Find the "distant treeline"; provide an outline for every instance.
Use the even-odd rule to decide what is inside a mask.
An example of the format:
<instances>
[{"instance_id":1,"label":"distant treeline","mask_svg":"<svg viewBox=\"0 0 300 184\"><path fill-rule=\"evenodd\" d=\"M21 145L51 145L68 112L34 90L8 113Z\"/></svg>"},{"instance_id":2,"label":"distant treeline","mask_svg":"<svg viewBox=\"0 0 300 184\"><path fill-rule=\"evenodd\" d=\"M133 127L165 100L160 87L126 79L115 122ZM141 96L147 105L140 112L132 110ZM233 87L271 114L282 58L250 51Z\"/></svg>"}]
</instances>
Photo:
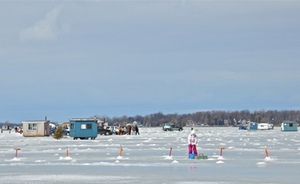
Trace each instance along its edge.
<instances>
[{"instance_id":1,"label":"distant treeline","mask_svg":"<svg viewBox=\"0 0 300 184\"><path fill-rule=\"evenodd\" d=\"M126 116L109 118L107 117L98 117L108 122L109 125L124 125L127 123L131 123L135 121L144 126L154 127L161 126L165 123L171 123L176 124L182 126L195 126L199 125L216 126L236 126L245 122L250 121L260 123L271 123L275 126L279 126L283 121L287 120L292 121L297 121L299 124L300 118L300 110L284 110L280 111L276 110L266 110L256 111L252 112L248 110L243 110L239 111L204 111L187 114L164 114L160 112L144 116L139 115L132 117L128 117Z\"/></svg>"},{"instance_id":2,"label":"distant treeline","mask_svg":"<svg viewBox=\"0 0 300 184\"><path fill-rule=\"evenodd\" d=\"M198 126L202 125L211 126L236 126L245 122L250 121L260 123L271 123L275 126L279 126L282 122L286 120L300 122L300 110L268 110L254 111L252 112L248 110L234 111L217 111L203 111L187 114L180 114L182 115L176 113L172 114L164 114L160 112L144 116L139 115L133 116L135 117L129 116L116 117L96 116L96 117L107 122L109 126L116 125L120 125L124 126L128 123L132 123L135 121L140 125L151 127L161 126L165 123L170 123L182 126ZM0 122L0 126L5 125L13 126L16 125L20 125L20 123L12 123L7 121L5 122Z\"/></svg>"}]
</instances>

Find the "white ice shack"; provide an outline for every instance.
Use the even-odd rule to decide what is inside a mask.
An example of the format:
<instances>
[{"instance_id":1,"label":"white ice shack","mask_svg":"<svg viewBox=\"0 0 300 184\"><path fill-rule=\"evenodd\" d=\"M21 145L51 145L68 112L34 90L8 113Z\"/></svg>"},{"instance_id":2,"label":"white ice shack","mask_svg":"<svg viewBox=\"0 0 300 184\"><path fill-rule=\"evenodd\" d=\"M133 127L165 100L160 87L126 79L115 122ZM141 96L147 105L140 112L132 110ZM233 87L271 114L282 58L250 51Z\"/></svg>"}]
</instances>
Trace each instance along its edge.
<instances>
[{"instance_id":1,"label":"white ice shack","mask_svg":"<svg viewBox=\"0 0 300 184\"><path fill-rule=\"evenodd\" d=\"M257 129L260 130L269 130L273 129L273 124L265 123L258 123L258 125Z\"/></svg>"},{"instance_id":2,"label":"white ice shack","mask_svg":"<svg viewBox=\"0 0 300 184\"><path fill-rule=\"evenodd\" d=\"M24 121L22 122L23 128L23 136L26 137L32 137L45 136L49 136L50 134L50 121L46 120L34 120L30 121Z\"/></svg>"}]
</instances>

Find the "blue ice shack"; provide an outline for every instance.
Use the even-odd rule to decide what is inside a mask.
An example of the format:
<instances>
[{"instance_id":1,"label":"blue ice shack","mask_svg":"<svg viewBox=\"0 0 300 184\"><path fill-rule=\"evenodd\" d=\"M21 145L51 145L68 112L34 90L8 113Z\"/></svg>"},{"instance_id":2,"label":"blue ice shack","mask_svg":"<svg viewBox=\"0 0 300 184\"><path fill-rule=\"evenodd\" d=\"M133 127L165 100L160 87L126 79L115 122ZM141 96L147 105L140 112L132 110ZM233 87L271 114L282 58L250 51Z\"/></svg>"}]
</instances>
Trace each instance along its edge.
<instances>
[{"instance_id":1,"label":"blue ice shack","mask_svg":"<svg viewBox=\"0 0 300 184\"><path fill-rule=\"evenodd\" d=\"M250 130L257 130L258 128L258 123L254 122L248 122L248 124L247 129Z\"/></svg>"},{"instance_id":2,"label":"blue ice shack","mask_svg":"<svg viewBox=\"0 0 300 184\"><path fill-rule=\"evenodd\" d=\"M72 118L74 119L70 119L70 137L73 137L74 140L79 138L82 139L90 139L88 138L94 139L97 137L98 133L98 128L97 119L89 118Z\"/></svg>"},{"instance_id":3,"label":"blue ice shack","mask_svg":"<svg viewBox=\"0 0 300 184\"><path fill-rule=\"evenodd\" d=\"M294 121L284 121L283 123L282 121L281 127L281 131L298 131L297 126L298 128L298 123Z\"/></svg>"},{"instance_id":4,"label":"blue ice shack","mask_svg":"<svg viewBox=\"0 0 300 184\"><path fill-rule=\"evenodd\" d=\"M240 125L239 128L239 130L247 130L247 126L245 125Z\"/></svg>"}]
</instances>

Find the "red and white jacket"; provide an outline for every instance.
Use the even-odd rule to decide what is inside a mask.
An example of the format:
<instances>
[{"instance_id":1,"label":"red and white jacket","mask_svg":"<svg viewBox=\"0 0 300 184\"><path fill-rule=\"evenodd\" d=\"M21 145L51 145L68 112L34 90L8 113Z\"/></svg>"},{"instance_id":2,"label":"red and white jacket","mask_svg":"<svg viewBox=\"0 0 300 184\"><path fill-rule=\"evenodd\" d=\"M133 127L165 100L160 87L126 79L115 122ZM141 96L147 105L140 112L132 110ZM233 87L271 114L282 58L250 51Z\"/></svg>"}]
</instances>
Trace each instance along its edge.
<instances>
[{"instance_id":1,"label":"red and white jacket","mask_svg":"<svg viewBox=\"0 0 300 184\"><path fill-rule=\"evenodd\" d=\"M188 145L196 145L198 140L197 137L197 135L195 134L189 134L188 137Z\"/></svg>"}]
</instances>

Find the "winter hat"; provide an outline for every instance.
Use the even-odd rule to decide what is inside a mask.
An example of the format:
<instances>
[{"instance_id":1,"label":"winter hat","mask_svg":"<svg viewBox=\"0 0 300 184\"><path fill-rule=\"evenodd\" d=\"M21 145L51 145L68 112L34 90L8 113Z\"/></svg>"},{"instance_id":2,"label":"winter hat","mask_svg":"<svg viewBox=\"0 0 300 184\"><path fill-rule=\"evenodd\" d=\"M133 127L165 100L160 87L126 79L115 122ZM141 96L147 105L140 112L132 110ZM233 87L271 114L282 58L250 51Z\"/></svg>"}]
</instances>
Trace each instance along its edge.
<instances>
[{"instance_id":1,"label":"winter hat","mask_svg":"<svg viewBox=\"0 0 300 184\"><path fill-rule=\"evenodd\" d=\"M191 134L195 134L195 130L193 130L192 129Z\"/></svg>"}]
</instances>

